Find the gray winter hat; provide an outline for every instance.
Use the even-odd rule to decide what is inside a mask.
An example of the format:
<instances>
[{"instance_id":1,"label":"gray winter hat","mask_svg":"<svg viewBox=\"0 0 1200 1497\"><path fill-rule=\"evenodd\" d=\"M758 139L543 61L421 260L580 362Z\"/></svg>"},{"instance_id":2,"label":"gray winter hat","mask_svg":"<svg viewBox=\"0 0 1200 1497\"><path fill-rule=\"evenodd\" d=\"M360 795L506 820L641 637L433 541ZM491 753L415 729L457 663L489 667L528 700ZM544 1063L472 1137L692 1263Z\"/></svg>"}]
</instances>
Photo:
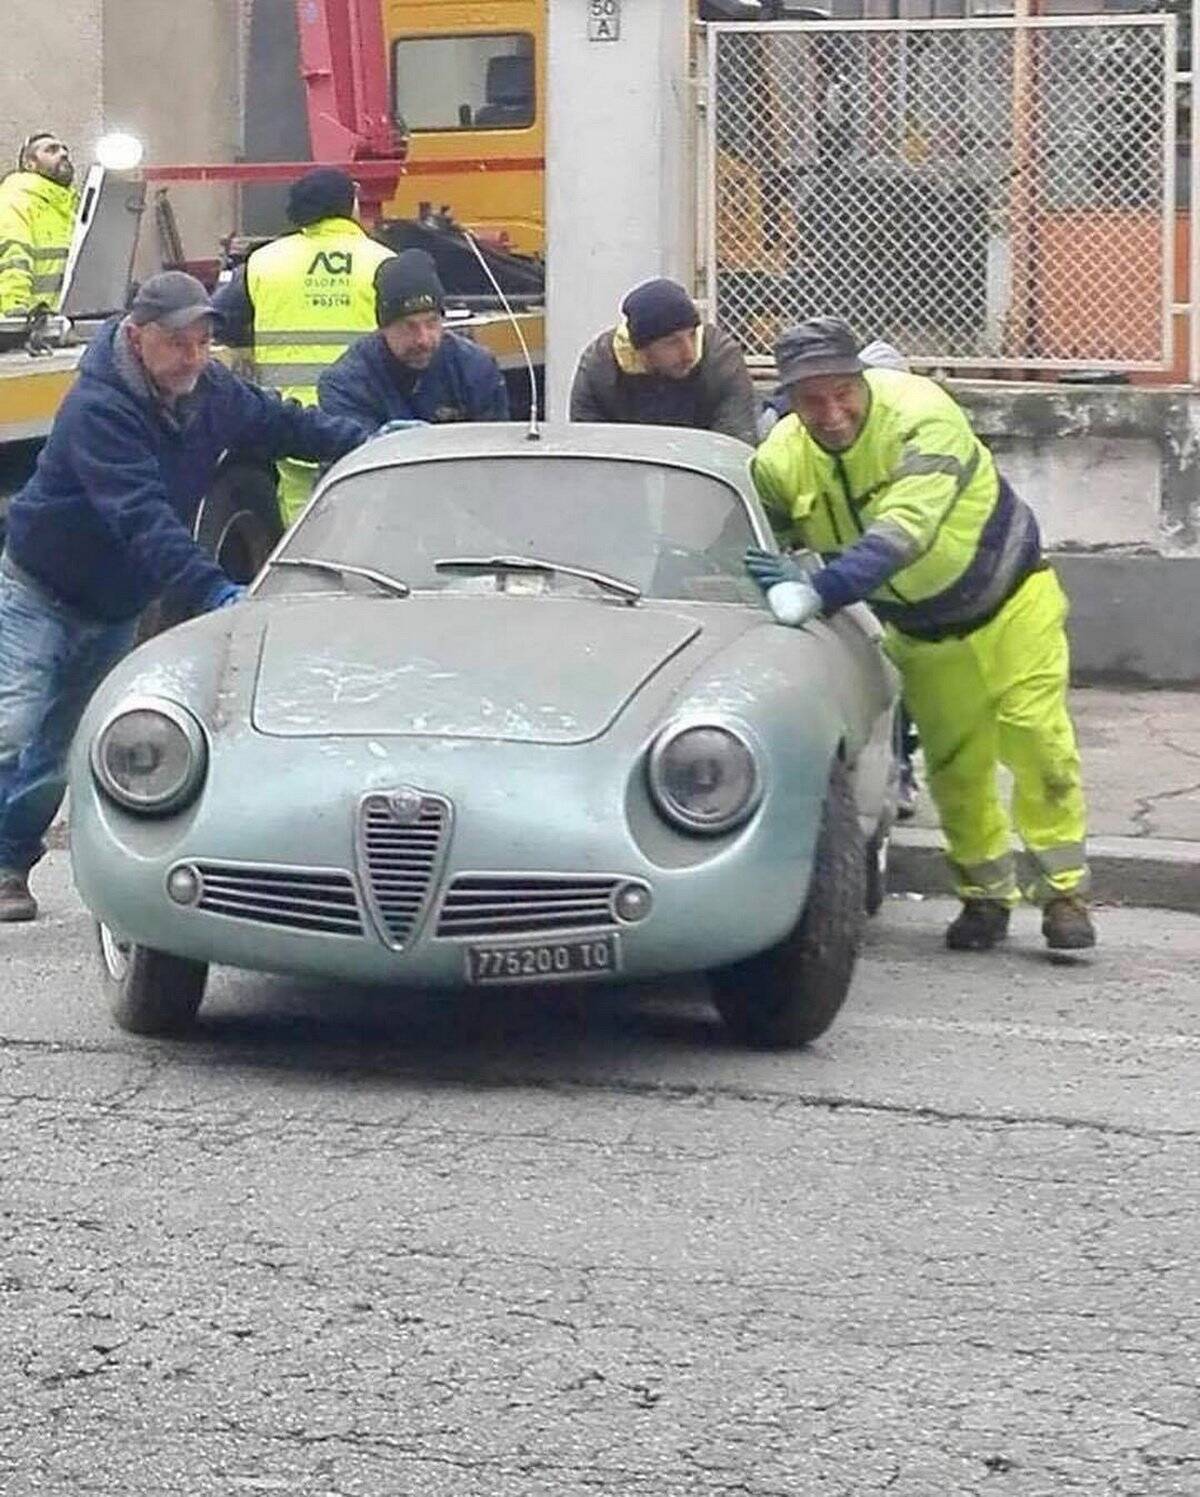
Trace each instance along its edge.
<instances>
[{"instance_id":1,"label":"gray winter hat","mask_svg":"<svg viewBox=\"0 0 1200 1497\"><path fill-rule=\"evenodd\" d=\"M807 378L825 375L844 375L862 373L865 367L859 355L857 339L847 323L838 317L823 316L810 319L784 332L775 344L775 355L780 385L785 387Z\"/></svg>"}]
</instances>

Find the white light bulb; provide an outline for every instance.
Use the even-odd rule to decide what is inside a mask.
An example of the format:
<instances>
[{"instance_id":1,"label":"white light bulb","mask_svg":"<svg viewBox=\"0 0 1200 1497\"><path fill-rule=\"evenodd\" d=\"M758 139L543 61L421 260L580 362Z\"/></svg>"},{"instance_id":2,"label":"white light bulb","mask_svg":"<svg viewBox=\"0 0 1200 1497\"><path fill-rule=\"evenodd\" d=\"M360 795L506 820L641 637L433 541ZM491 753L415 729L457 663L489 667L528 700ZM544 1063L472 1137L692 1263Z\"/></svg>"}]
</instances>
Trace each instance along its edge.
<instances>
[{"instance_id":1,"label":"white light bulb","mask_svg":"<svg viewBox=\"0 0 1200 1497\"><path fill-rule=\"evenodd\" d=\"M97 143L95 151L96 160L105 170L118 172L134 170L141 163L144 152L143 143L136 137L127 133L116 132L105 135Z\"/></svg>"}]
</instances>

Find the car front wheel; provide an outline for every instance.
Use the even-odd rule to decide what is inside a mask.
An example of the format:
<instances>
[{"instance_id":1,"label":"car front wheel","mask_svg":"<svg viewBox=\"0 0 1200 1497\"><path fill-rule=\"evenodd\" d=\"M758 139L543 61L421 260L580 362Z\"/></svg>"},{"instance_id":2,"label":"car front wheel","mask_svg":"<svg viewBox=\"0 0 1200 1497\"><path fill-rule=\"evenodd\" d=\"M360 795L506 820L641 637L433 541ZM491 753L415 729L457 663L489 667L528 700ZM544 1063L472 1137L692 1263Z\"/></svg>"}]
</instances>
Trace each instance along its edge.
<instances>
[{"instance_id":1,"label":"car front wheel","mask_svg":"<svg viewBox=\"0 0 1200 1497\"><path fill-rule=\"evenodd\" d=\"M179 1035L192 1026L203 999L208 971L207 964L178 957L119 939L107 925L98 922L96 932L104 991L117 1026L130 1033L149 1036Z\"/></svg>"},{"instance_id":2,"label":"car front wheel","mask_svg":"<svg viewBox=\"0 0 1200 1497\"><path fill-rule=\"evenodd\" d=\"M714 1002L730 1034L741 1042L767 1048L795 1048L812 1041L830 1026L846 998L863 933L866 901L866 853L849 776L843 763L835 761L831 771L805 907L795 927L781 943L765 952L710 974Z\"/></svg>"}]
</instances>

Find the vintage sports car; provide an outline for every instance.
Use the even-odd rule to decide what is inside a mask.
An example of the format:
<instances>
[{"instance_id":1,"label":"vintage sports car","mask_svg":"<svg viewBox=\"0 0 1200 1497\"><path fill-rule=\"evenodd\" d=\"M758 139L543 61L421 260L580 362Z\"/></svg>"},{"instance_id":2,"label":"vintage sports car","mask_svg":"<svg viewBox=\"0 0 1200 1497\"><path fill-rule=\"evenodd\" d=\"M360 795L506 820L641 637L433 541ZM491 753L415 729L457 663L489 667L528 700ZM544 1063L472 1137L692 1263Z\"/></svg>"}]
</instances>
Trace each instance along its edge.
<instances>
[{"instance_id":1,"label":"vintage sports car","mask_svg":"<svg viewBox=\"0 0 1200 1497\"><path fill-rule=\"evenodd\" d=\"M335 465L240 604L185 623L137 648L98 689L78 732L71 765L71 842L76 884L97 921L103 980L118 1024L139 1034L181 1032L197 1015L210 963L403 988L635 980L704 969L727 1028L749 1043L798 1046L824 1031L846 998L866 908L881 898L880 869L893 812L895 679L871 615L860 606L797 631L775 624L741 562L747 545L774 546L748 476L748 448L717 434L648 427L550 426L535 440L517 424L427 428L377 438Z\"/></svg>"}]
</instances>

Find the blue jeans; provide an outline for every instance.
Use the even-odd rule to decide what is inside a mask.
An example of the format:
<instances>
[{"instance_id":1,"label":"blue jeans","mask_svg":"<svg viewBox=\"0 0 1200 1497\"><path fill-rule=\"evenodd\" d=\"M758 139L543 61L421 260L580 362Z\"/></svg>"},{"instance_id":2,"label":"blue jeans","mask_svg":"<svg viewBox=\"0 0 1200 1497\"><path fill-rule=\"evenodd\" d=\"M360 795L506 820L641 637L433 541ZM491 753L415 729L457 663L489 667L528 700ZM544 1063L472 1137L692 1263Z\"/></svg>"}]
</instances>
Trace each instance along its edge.
<instances>
[{"instance_id":1,"label":"blue jeans","mask_svg":"<svg viewBox=\"0 0 1200 1497\"><path fill-rule=\"evenodd\" d=\"M60 805L65 791L67 756L76 727L90 696L113 664L130 649L136 620L113 624L86 619L17 572L6 559L0 561L0 869L26 872L45 852L43 837Z\"/></svg>"}]
</instances>

